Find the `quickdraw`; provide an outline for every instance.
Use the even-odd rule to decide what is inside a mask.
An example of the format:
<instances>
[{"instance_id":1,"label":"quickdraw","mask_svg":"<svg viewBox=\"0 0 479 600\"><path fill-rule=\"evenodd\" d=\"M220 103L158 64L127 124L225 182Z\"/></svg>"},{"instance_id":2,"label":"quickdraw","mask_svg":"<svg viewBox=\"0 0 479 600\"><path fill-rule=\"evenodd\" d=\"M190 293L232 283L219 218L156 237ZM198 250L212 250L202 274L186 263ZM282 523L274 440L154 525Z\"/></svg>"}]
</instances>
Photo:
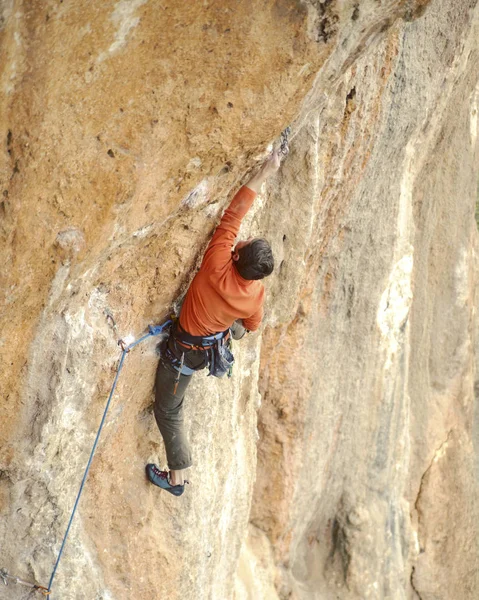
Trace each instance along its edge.
<instances>
[{"instance_id":1,"label":"quickdraw","mask_svg":"<svg viewBox=\"0 0 479 600\"><path fill-rule=\"evenodd\" d=\"M118 335L118 332L116 323L112 313L107 309L103 312L106 316L107 323L108 323L116 335Z\"/></svg>"},{"instance_id":2,"label":"quickdraw","mask_svg":"<svg viewBox=\"0 0 479 600\"><path fill-rule=\"evenodd\" d=\"M5 569L0 569L0 578L2 579L5 586L8 586L9 579L12 583L22 585L31 589L35 591L40 591L44 596L48 596L51 592L46 587L31 583L21 579L20 577L10 575Z\"/></svg>"},{"instance_id":3,"label":"quickdraw","mask_svg":"<svg viewBox=\"0 0 479 600\"><path fill-rule=\"evenodd\" d=\"M281 133L281 143L279 151L283 156L287 156L289 152L289 137L291 134L291 129L292 128L288 127Z\"/></svg>"}]
</instances>

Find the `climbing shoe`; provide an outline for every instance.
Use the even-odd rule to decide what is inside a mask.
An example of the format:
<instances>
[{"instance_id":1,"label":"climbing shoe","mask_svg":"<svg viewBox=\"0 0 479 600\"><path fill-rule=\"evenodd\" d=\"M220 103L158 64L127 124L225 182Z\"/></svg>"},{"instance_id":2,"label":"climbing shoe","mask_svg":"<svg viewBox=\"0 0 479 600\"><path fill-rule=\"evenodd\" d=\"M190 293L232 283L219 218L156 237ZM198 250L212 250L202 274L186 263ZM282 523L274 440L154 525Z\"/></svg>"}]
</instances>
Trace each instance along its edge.
<instances>
[{"instance_id":1,"label":"climbing shoe","mask_svg":"<svg viewBox=\"0 0 479 600\"><path fill-rule=\"evenodd\" d=\"M184 491L185 485L171 485L168 479L168 471L162 471L154 464L146 464L146 474L150 482L159 487L167 491L176 496L182 495Z\"/></svg>"}]
</instances>

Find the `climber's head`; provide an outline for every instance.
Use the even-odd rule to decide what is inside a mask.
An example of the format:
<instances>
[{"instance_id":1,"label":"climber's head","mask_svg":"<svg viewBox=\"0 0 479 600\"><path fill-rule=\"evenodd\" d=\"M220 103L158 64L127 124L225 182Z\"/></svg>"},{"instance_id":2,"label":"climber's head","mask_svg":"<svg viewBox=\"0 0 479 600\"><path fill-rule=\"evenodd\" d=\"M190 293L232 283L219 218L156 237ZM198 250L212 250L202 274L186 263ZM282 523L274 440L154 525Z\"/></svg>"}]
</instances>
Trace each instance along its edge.
<instances>
[{"instance_id":1,"label":"climber's head","mask_svg":"<svg viewBox=\"0 0 479 600\"><path fill-rule=\"evenodd\" d=\"M241 277L247 280L257 280L262 279L272 273L274 266L274 260L270 244L264 238L251 238L245 241L241 241L237 243L232 256L235 266Z\"/></svg>"}]
</instances>

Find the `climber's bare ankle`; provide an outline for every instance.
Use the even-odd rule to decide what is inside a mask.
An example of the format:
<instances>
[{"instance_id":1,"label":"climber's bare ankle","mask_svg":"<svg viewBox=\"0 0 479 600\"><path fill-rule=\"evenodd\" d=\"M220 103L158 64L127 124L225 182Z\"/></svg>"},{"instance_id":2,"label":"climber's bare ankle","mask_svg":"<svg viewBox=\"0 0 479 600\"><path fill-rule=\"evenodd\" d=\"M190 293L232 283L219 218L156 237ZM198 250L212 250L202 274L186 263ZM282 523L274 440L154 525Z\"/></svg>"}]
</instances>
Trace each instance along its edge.
<instances>
[{"instance_id":1,"label":"climber's bare ankle","mask_svg":"<svg viewBox=\"0 0 479 600\"><path fill-rule=\"evenodd\" d=\"M184 484L183 471L181 470L170 470L169 473L169 481L171 485L182 485Z\"/></svg>"}]
</instances>

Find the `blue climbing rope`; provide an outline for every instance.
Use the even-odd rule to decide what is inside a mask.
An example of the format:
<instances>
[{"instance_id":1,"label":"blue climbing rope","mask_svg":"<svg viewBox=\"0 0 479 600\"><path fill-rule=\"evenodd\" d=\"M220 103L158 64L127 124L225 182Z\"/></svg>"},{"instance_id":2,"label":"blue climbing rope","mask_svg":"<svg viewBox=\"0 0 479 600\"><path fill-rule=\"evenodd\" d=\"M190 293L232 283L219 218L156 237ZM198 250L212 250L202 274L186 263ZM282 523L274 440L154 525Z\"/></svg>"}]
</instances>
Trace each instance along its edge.
<instances>
[{"instance_id":1,"label":"blue climbing rope","mask_svg":"<svg viewBox=\"0 0 479 600\"><path fill-rule=\"evenodd\" d=\"M129 346L122 345L122 352L114 381L105 407L103 415L90 455L75 502L69 521L62 543L57 559L52 572L48 587L47 594L50 594L53 583L58 567L69 533L79 502L96 449L102 429L104 425L111 401L116 388L120 373L122 369L126 355L129 351L149 337L161 334L173 321L169 320L162 324L154 326L149 325L149 333L128 345Z\"/></svg>"}]
</instances>

